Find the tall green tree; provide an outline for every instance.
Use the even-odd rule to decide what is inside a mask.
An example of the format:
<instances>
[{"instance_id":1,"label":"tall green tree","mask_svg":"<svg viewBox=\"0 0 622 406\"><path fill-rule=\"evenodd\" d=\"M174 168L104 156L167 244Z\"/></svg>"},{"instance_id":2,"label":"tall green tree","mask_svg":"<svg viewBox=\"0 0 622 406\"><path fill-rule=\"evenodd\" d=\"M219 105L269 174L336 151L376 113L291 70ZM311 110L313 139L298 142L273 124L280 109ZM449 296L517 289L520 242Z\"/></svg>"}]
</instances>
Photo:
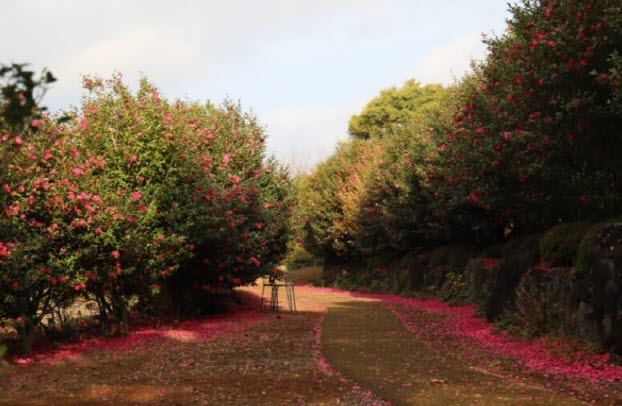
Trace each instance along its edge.
<instances>
[{"instance_id":1,"label":"tall green tree","mask_svg":"<svg viewBox=\"0 0 622 406\"><path fill-rule=\"evenodd\" d=\"M415 80L409 80L400 88L393 87L382 91L363 108L362 112L352 117L349 123L349 132L352 137L360 139L379 138L390 136L406 126L423 121L427 115L439 110L441 100L445 93L443 86L436 84L423 86Z\"/></svg>"}]
</instances>

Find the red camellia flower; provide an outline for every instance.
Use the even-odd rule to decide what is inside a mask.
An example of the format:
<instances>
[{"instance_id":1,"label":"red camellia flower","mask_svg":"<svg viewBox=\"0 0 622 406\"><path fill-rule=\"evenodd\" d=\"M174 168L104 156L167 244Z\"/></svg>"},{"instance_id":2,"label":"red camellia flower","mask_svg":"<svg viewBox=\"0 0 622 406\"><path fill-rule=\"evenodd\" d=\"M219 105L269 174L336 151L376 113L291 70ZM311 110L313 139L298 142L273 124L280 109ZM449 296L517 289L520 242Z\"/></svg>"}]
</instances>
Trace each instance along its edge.
<instances>
[{"instance_id":1,"label":"red camellia flower","mask_svg":"<svg viewBox=\"0 0 622 406\"><path fill-rule=\"evenodd\" d=\"M140 192L136 191L131 193L131 198L136 201L140 200L142 196Z\"/></svg>"},{"instance_id":2,"label":"red camellia flower","mask_svg":"<svg viewBox=\"0 0 622 406\"><path fill-rule=\"evenodd\" d=\"M468 201L473 203L477 203L480 201L480 197L477 191L471 191L469 195L466 199Z\"/></svg>"}]
</instances>

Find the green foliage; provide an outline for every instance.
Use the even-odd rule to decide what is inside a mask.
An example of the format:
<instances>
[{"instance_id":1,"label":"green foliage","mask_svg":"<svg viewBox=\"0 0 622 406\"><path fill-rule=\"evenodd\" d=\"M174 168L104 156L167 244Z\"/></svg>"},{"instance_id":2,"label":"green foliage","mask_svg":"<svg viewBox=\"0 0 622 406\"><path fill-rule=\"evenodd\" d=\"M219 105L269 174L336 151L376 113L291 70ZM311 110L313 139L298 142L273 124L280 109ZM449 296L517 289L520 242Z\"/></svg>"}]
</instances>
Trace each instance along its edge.
<instances>
[{"instance_id":1,"label":"green foliage","mask_svg":"<svg viewBox=\"0 0 622 406\"><path fill-rule=\"evenodd\" d=\"M381 139L382 154L378 164L371 168L365 186L357 221L360 228L359 244L363 252L375 255L385 249L392 251L405 252L412 250L424 240L432 241L436 238L440 238L441 228L431 212L433 197L427 186L424 173L427 159L434 153L434 145L419 132L417 126L403 127L393 137Z\"/></svg>"},{"instance_id":2,"label":"green foliage","mask_svg":"<svg viewBox=\"0 0 622 406\"><path fill-rule=\"evenodd\" d=\"M296 243L292 246L294 247L289 249L286 257L284 263L288 268L290 270L307 266L318 265L320 262L320 260L311 254L301 245Z\"/></svg>"},{"instance_id":3,"label":"green foliage","mask_svg":"<svg viewBox=\"0 0 622 406\"><path fill-rule=\"evenodd\" d=\"M18 129L26 124L31 126L31 120L41 118L41 114L47 109L39 105L50 84L55 82L56 80L52 73L44 69L36 79L35 72L26 69L27 64L13 64L9 65L0 65L0 131L10 129Z\"/></svg>"},{"instance_id":4,"label":"green foliage","mask_svg":"<svg viewBox=\"0 0 622 406\"><path fill-rule=\"evenodd\" d=\"M463 295L463 280L449 269L462 267L475 252L461 245L494 246L479 254L493 265L499 257L511 268L493 267L505 271L489 277L502 277L525 258L533 261L538 254L552 266L574 266L574 277L586 274L601 225L590 225L619 214L622 209L622 48L622 4L615 0L581 1L525 0L509 6L508 31L485 40L489 53L483 61L475 63L471 72L450 88L424 87L411 80L402 88L385 90L349 121L351 141L340 146L337 152L301 182L298 207L299 239L307 250L336 263L378 257L384 252L406 253L436 247L430 255L425 282L428 288L455 298ZM511 323L527 335L538 334L551 328L550 301L546 294L523 284L518 293L519 309ZM370 273L368 269L353 269L346 275L337 276L339 285L377 288L388 281ZM493 282L486 281L488 292Z\"/></svg>"},{"instance_id":5,"label":"green foliage","mask_svg":"<svg viewBox=\"0 0 622 406\"><path fill-rule=\"evenodd\" d=\"M470 247L459 245L445 245L436 247L430 254L428 262L428 266L448 266L453 268L464 267L470 258L471 258L475 255L475 251Z\"/></svg>"},{"instance_id":6,"label":"green foliage","mask_svg":"<svg viewBox=\"0 0 622 406\"><path fill-rule=\"evenodd\" d=\"M378 143L362 140L353 140L342 143L336 152L326 161L320 164L314 173L302 180L298 193L298 214L303 223L301 227L304 237L304 248L316 256L334 255L343 256L356 256L361 252L357 244L359 229L358 219L365 185L371 169L375 166L381 155L381 147Z\"/></svg>"},{"instance_id":7,"label":"green foliage","mask_svg":"<svg viewBox=\"0 0 622 406\"><path fill-rule=\"evenodd\" d=\"M7 152L7 164L0 192L0 320L15 326L23 337L29 337L42 316L54 308L66 305L79 295L93 297L98 301L103 328L111 320L118 322L120 334L126 333L129 311L138 302L144 308L153 296L166 292L177 310L208 307L230 293L234 287L253 283L257 277L269 273L284 257L288 238L291 207L289 180L284 169L265 156L263 129L252 115L243 112L239 105L227 101L221 106L191 102L171 102L161 97L156 88L144 80L135 94L129 91L118 75L109 80L85 77L84 86L88 91L69 124L60 124L43 118L36 131L28 129L18 135L3 136L0 141Z\"/></svg>"},{"instance_id":8,"label":"green foliage","mask_svg":"<svg viewBox=\"0 0 622 406\"><path fill-rule=\"evenodd\" d=\"M460 303L468 298L469 296L466 290L466 285L463 274L459 272L450 272L446 274L446 279L440 290L441 295L443 300L450 303Z\"/></svg>"},{"instance_id":9,"label":"green foliage","mask_svg":"<svg viewBox=\"0 0 622 406\"><path fill-rule=\"evenodd\" d=\"M411 126L415 123L420 123L430 114L437 112L440 107L440 100L444 95L444 88L440 85L430 85L422 86L414 80L409 80L400 88L393 87L382 91L366 105L361 113L352 117L349 124L349 132L352 137L360 139L381 138L391 136L399 132L401 128Z\"/></svg>"},{"instance_id":10,"label":"green foliage","mask_svg":"<svg viewBox=\"0 0 622 406\"><path fill-rule=\"evenodd\" d=\"M619 2L606 0L581 2L527 1L510 7L509 33L486 40L490 54L459 86L454 97L456 108L451 125L433 127L441 152L437 166L438 175L433 182L454 221L471 230L472 237L499 241L508 230L518 234L542 230L554 224L608 216L620 210L620 152L622 148L619 67L619 50L622 43L622 22Z\"/></svg>"},{"instance_id":11,"label":"green foliage","mask_svg":"<svg viewBox=\"0 0 622 406\"><path fill-rule=\"evenodd\" d=\"M586 233L592 226L588 223L568 223L561 224L550 229L544 233L540 241L540 252L541 260L552 266L573 266L577 255L578 248Z\"/></svg>"}]
</instances>

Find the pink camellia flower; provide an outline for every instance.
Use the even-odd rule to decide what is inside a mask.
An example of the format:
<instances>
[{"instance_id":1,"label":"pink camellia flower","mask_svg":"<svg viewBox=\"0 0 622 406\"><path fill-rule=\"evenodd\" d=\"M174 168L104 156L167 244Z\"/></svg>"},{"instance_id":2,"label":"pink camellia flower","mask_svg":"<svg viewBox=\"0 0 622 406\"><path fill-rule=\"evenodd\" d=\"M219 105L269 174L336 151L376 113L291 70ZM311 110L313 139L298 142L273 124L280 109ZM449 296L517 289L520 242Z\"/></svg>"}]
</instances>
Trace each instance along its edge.
<instances>
[{"instance_id":1,"label":"pink camellia flower","mask_svg":"<svg viewBox=\"0 0 622 406\"><path fill-rule=\"evenodd\" d=\"M20 145L24 144L23 143L23 141L21 137L17 136L15 139L15 144Z\"/></svg>"},{"instance_id":2,"label":"pink camellia flower","mask_svg":"<svg viewBox=\"0 0 622 406\"><path fill-rule=\"evenodd\" d=\"M225 154L223 157L223 162L225 165L229 163L230 162L230 158L229 154Z\"/></svg>"},{"instance_id":3,"label":"pink camellia flower","mask_svg":"<svg viewBox=\"0 0 622 406\"><path fill-rule=\"evenodd\" d=\"M131 198L136 201L140 200L142 196L140 192L136 191L131 193Z\"/></svg>"},{"instance_id":4,"label":"pink camellia flower","mask_svg":"<svg viewBox=\"0 0 622 406\"><path fill-rule=\"evenodd\" d=\"M118 259L120 256L120 252L117 250L113 250L111 254L114 258Z\"/></svg>"},{"instance_id":5,"label":"pink camellia flower","mask_svg":"<svg viewBox=\"0 0 622 406\"><path fill-rule=\"evenodd\" d=\"M31 126L34 128L38 128L39 127L41 123L40 120L36 120L36 119L31 122Z\"/></svg>"}]
</instances>

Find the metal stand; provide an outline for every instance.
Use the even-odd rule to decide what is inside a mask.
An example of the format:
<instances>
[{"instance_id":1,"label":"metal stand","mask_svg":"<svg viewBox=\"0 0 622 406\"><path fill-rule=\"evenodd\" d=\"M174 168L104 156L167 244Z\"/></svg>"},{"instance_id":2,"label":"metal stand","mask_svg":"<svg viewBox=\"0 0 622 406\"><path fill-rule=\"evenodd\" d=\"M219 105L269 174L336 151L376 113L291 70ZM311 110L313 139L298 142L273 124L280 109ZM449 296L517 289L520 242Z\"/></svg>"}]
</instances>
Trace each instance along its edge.
<instances>
[{"instance_id":1,"label":"metal stand","mask_svg":"<svg viewBox=\"0 0 622 406\"><path fill-rule=\"evenodd\" d=\"M290 312L297 312L295 297L294 285L293 282L287 282L283 283L263 283L262 288L262 293L260 309L264 309L264 296L266 287L270 287L271 291L270 300L268 304L269 311L273 311L278 313L280 308L279 303L279 291L278 293L280 287L285 287L288 305Z\"/></svg>"}]
</instances>

